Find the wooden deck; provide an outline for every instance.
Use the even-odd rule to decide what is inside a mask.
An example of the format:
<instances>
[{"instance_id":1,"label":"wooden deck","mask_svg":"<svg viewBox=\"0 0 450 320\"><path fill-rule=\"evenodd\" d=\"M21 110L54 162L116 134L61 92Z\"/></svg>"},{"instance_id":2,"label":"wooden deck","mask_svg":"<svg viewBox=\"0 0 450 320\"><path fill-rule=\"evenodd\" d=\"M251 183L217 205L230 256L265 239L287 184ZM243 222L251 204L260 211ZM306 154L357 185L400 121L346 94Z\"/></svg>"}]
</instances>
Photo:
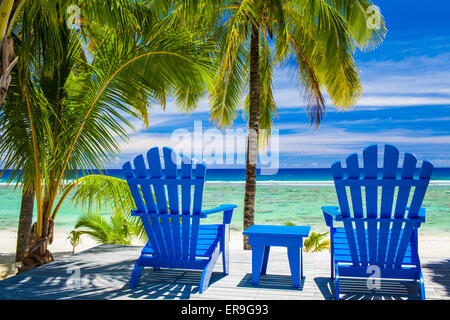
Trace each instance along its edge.
<instances>
[{"instance_id":1,"label":"wooden deck","mask_svg":"<svg viewBox=\"0 0 450 320\"><path fill-rule=\"evenodd\" d=\"M310 300L333 299L333 282L329 279L330 271L329 253L303 253L305 278L300 289L292 288L286 249L276 247L271 250L267 274L261 278L260 284L256 286L251 285L251 251L232 249L230 253L230 274L223 277L220 260L216 266L208 290L202 294L198 293L201 271L191 271L163 269L156 272L149 268L145 271L137 288L130 290L128 286L132 269L141 248L133 246L101 245L74 255L63 257L54 262L26 273L8 278L0 282L0 299L188 299L192 300L203 299L239 300L244 299L306 299ZM341 289L341 299L417 299L419 291L416 284L390 281L382 282L380 291L375 295L367 289L366 281L353 281L343 282ZM422 257L422 263L427 299L450 299L450 259L440 260Z\"/></svg>"}]
</instances>

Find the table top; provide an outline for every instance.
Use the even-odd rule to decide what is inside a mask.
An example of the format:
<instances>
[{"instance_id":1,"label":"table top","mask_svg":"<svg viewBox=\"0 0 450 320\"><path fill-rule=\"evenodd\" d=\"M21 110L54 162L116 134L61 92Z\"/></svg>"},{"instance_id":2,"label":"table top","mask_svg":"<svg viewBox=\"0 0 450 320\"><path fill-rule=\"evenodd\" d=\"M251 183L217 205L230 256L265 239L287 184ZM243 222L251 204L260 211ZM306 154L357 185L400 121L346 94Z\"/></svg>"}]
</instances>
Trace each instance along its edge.
<instances>
[{"instance_id":1,"label":"table top","mask_svg":"<svg viewBox=\"0 0 450 320\"><path fill-rule=\"evenodd\" d=\"M310 232L311 226L293 226L271 225L253 225L247 229L243 233L244 235L255 236L253 235L262 236L270 236L291 237L308 237Z\"/></svg>"}]
</instances>

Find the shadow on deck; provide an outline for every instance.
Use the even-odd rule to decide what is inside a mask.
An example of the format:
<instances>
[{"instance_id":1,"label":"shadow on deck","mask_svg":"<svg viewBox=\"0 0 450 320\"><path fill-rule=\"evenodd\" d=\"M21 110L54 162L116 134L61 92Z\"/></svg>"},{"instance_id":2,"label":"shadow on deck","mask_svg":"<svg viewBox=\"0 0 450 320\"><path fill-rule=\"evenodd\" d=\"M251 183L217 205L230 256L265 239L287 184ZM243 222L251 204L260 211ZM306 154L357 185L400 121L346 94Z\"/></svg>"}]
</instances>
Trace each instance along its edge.
<instances>
[{"instance_id":1,"label":"shadow on deck","mask_svg":"<svg viewBox=\"0 0 450 320\"><path fill-rule=\"evenodd\" d=\"M339 287L341 300L406 300L420 300L420 289L417 283L414 282L386 280L380 281L380 288L376 289L369 289L367 283L367 279L341 279ZM319 277L314 279L323 296L327 300L334 300L335 292L335 282L329 278Z\"/></svg>"},{"instance_id":2,"label":"shadow on deck","mask_svg":"<svg viewBox=\"0 0 450 320\"><path fill-rule=\"evenodd\" d=\"M129 288L131 272L142 248L133 246L101 245L74 255L65 256L54 262L28 272L8 278L0 282L0 299L160 299L191 299L220 299L224 300L257 299L304 299L311 300L334 299L334 282L329 279L329 255L309 255L305 257L304 264L305 276L302 280L300 288L293 288L286 252L282 250L271 252L267 274L262 276L258 285L254 286L251 282L251 251L235 250L230 251L230 274L225 276L222 272L221 258L217 264L211 278L210 285L204 294L199 294L199 285L202 271L187 270L161 269L155 272L152 268L146 268L138 286L133 289ZM419 299L418 284L392 281L381 281L381 290L374 292L367 289L367 280L341 280L341 299ZM436 260L426 259L422 263L424 273L427 298L436 299L450 299L450 260Z\"/></svg>"}]
</instances>

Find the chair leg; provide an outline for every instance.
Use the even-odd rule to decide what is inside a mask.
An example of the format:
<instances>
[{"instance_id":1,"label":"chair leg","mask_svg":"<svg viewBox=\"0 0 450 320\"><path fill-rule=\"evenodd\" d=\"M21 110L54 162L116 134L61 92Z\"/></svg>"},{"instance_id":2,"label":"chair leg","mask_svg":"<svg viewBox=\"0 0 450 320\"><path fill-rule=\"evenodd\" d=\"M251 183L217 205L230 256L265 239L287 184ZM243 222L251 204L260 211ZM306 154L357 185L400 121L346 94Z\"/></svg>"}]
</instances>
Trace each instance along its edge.
<instances>
[{"instance_id":1,"label":"chair leg","mask_svg":"<svg viewBox=\"0 0 450 320\"><path fill-rule=\"evenodd\" d=\"M332 250L331 252L331 259L330 263L331 267L331 280L334 280L335 279L334 268L334 254Z\"/></svg>"},{"instance_id":2,"label":"chair leg","mask_svg":"<svg viewBox=\"0 0 450 320\"><path fill-rule=\"evenodd\" d=\"M333 229L331 226L330 233L331 244L330 248L331 254L330 253L331 259L330 263L331 275L331 280L334 280L335 277L334 272L334 238L333 240L334 234Z\"/></svg>"},{"instance_id":3,"label":"chair leg","mask_svg":"<svg viewBox=\"0 0 450 320\"><path fill-rule=\"evenodd\" d=\"M229 272L229 245L230 229L229 224L225 224L224 227L223 236L221 240L222 261L223 263L223 272L226 276Z\"/></svg>"},{"instance_id":4,"label":"chair leg","mask_svg":"<svg viewBox=\"0 0 450 320\"><path fill-rule=\"evenodd\" d=\"M419 283L421 291L421 300L426 300L425 289L423 275L421 269L419 275L420 273Z\"/></svg>"},{"instance_id":5,"label":"chair leg","mask_svg":"<svg viewBox=\"0 0 450 320\"><path fill-rule=\"evenodd\" d=\"M339 289L339 278L338 271L336 268L335 273L335 300L340 300Z\"/></svg>"},{"instance_id":6,"label":"chair leg","mask_svg":"<svg viewBox=\"0 0 450 320\"><path fill-rule=\"evenodd\" d=\"M144 269L144 267L141 262L141 258L139 258L134 267L132 273L130 283L130 289L136 288L138 284L141 276Z\"/></svg>"},{"instance_id":7,"label":"chair leg","mask_svg":"<svg viewBox=\"0 0 450 320\"><path fill-rule=\"evenodd\" d=\"M340 300L339 291L339 279L337 276L335 279L335 300Z\"/></svg>"},{"instance_id":8,"label":"chair leg","mask_svg":"<svg viewBox=\"0 0 450 320\"><path fill-rule=\"evenodd\" d=\"M206 266L205 267L203 271L200 283L199 294L203 293L208 287L212 273L213 270L216 262L220 254L220 243L219 243L213 253L210 260Z\"/></svg>"}]
</instances>

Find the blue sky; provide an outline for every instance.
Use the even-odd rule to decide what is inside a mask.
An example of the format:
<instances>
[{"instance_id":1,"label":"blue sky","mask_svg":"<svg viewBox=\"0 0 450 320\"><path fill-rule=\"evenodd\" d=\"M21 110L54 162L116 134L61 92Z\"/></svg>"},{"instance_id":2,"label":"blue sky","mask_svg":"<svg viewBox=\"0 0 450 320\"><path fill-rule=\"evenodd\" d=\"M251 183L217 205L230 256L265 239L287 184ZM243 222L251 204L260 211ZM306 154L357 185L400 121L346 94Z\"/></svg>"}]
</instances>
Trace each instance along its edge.
<instances>
[{"instance_id":1,"label":"blue sky","mask_svg":"<svg viewBox=\"0 0 450 320\"><path fill-rule=\"evenodd\" d=\"M388 32L385 41L374 51L354 54L364 89L363 97L351 111L340 112L327 103L327 112L319 129L310 126L303 107L303 99L298 93L296 84L292 82L282 68L277 69L274 84L274 93L280 115L272 125L279 133L279 167L328 167L334 162L353 152L360 152L366 145L390 143L398 147L402 153L406 151L414 154L421 160L427 159L437 167L450 167L450 1L440 0L429 1L373 0L379 6L385 19ZM122 150L113 167L120 167L122 163L156 145L178 147L171 136L174 131L181 128L193 133L195 121L205 130L215 127L209 121L207 101L203 101L195 113L188 115L178 113L170 103L165 113L155 107L151 115L149 129L142 129L142 125L137 124L138 131L131 134L131 141L122 144ZM245 128L245 121L239 113L232 129Z\"/></svg>"}]
</instances>

